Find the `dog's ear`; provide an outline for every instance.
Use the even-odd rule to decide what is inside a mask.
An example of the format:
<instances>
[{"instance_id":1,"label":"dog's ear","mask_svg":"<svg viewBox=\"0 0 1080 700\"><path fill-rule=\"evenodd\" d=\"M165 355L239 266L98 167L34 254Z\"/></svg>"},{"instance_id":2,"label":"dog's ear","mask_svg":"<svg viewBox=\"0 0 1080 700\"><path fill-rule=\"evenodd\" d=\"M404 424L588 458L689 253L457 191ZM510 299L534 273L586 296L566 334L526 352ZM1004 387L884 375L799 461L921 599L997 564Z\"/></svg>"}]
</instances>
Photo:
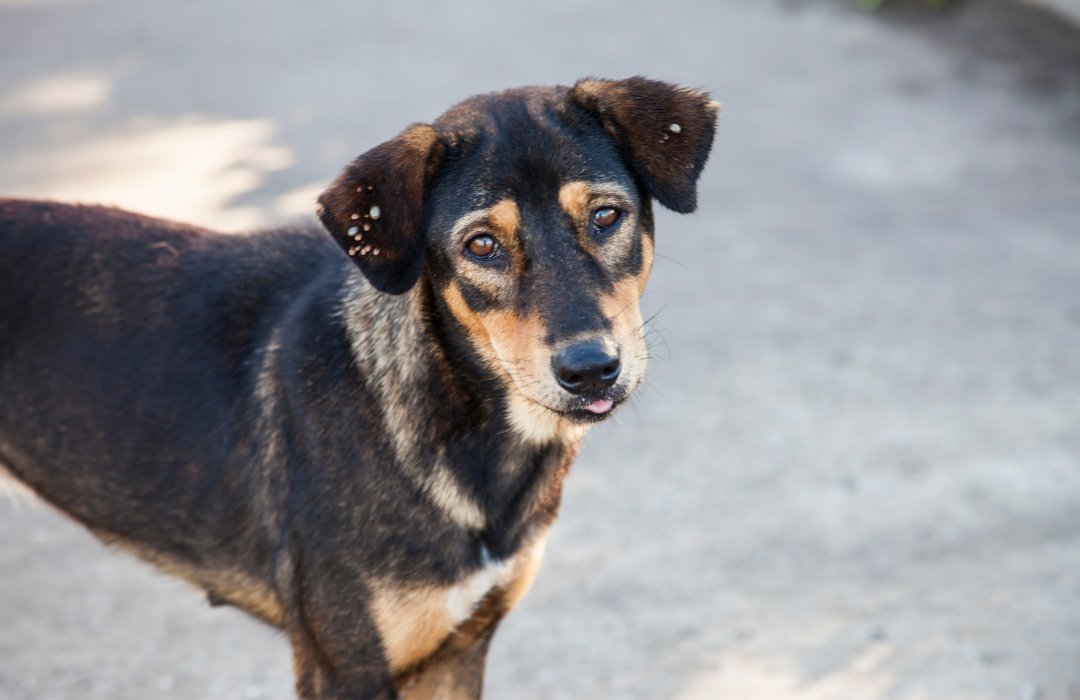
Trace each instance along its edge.
<instances>
[{"instance_id":1,"label":"dog's ear","mask_svg":"<svg viewBox=\"0 0 1080 700\"><path fill-rule=\"evenodd\" d=\"M680 213L690 213L696 209L697 201L696 185L713 143L720 106L705 93L639 77L616 81L586 79L578 82L569 93L570 101L596 115L620 148L632 169L653 197L666 207Z\"/></svg>"},{"instance_id":2,"label":"dog's ear","mask_svg":"<svg viewBox=\"0 0 1080 700\"><path fill-rule=\"evenodd\" d=\"M425 192L440 163L443 150L436 132L429 125L417 124L409 128L397 137L373 148L353 161L318 199L317 214L332 236L352 258L372 285L381 291L396 294L404 293L414 285L422 269L426 243L424 232Z\"/></svg>"}]
</instances>

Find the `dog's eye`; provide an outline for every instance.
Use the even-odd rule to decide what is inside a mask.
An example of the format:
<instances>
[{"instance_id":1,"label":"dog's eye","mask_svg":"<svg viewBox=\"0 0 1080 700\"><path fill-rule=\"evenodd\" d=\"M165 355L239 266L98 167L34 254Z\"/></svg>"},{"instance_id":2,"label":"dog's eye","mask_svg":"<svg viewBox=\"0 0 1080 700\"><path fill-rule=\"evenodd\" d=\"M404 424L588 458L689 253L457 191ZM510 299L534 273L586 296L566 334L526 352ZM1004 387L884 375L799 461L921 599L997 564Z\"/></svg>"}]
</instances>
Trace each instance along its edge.
<instances>
[{"instance_id":1,"label":"dog's eye","mask_svg":"<svg viewBox=\"0 0 1080 700\"><path fill-rule=\"evenodd\" d=\"M468 242L467 247L468 251L475 257L483 259L489 259L495 256L498 252L499 246L493 237L485 234L481 234L473 238Z\"/></svg>"},{"instance_id":2,"label":"dog's eye","mask_svg":"<svg viewBox=\"0 0 1080 700\"><path fill-rule=\"evenodd\" d=\"M620 213L619 210L612 208L602 208L593 213L593 225L599 230L606 229L618 221Z\"/></svg>"}]
</instances>

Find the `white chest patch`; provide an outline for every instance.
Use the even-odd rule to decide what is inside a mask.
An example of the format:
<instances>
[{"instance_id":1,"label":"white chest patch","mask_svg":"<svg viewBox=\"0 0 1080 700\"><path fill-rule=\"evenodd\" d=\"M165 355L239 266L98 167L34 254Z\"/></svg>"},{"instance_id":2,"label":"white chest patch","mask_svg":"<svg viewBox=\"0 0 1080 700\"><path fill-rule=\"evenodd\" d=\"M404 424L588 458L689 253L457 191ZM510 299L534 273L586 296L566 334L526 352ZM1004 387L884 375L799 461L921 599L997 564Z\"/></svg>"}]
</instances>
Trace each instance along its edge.
<instances>
[{"instance_id":1,"label":"white chest patch","mask_svg":"<svg viewBox=\"0 0 1080 700\"><path fill-rule=\"evenodd\" d=\"M507 561L489 561L486 548L482 550L483 558L487 563L480 569L451 588L447 596L447 609L449 617L453 620L455 627L469 618L486 595L495 587L506 583L505 579L510 572L510 568Z\"/></svg>"},{"instance_id":2,"label":"white chest patch","mask_svg":"<svg viewBox=\"0 0 1080 700\"><path fill-rule=\"evenodd\" d=\"M455 584L447 587L427 586L403 589L396 585L373 582L375 596L370 609L381 634L384 649L393 672L406 667L435 651L445 638L472 616L480 602L496 587L510 588L515 575L515 558L505 561L491 561L486 550L481 549L482 566Z\"/></svg>"},{"instance_id":3,"label":"white chest patch","mask_svg":"<svg viewBox=\"0 0 1080 700\"><path fill-rule=\"evenodd\" d=\"M397 672L425 658L437 649L449 635L472 616L481 602L495 589L501 589L503 597L501 607L507 610L513 607L526 592L540 564L547 532L540 532L533 540L506 561L492 561L485 547L481 549L481 567L451 586L423 586L404 588L394 581L371 581L373 597L370 611L380 631L383 647L392 672Z\"/></svg>"}]
</instances>

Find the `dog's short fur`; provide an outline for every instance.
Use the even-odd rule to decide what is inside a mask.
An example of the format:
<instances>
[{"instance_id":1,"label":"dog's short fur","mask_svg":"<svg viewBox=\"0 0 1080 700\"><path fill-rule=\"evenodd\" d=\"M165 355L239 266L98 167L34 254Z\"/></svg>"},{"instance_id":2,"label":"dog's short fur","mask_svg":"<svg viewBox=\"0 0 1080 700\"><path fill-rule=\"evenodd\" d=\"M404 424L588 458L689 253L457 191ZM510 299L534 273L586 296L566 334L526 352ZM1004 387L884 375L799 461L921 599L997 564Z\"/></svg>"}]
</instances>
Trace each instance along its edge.
<instances>
[{"instance_id":1,"label":"dog's short fur","mask_svg":"<svg viewBox=\"0 0 1080 700\"><path fill-rule=\"evenodd\" d=\"M681 213L695 209L697 181L712 144L719 107L703 93L641 78L620 81L584 80L572 88L524 88L470 98L429 125L417 125L357 158L321 197L318 212L326 231L300 227L243 235L225 235L107 208L0 199L0 462L11 475L102 538L204 588L212 604L233 604L289 633L301 698L478 698L487 646L498 621L524 594L537 570L565 477L586 429L627 399L644 377L646 355L638 303L653 261L652 198ZM560 383L558 357L581 345L617 357L615 383L572 393Z\"/></svg>"}]
</instances>

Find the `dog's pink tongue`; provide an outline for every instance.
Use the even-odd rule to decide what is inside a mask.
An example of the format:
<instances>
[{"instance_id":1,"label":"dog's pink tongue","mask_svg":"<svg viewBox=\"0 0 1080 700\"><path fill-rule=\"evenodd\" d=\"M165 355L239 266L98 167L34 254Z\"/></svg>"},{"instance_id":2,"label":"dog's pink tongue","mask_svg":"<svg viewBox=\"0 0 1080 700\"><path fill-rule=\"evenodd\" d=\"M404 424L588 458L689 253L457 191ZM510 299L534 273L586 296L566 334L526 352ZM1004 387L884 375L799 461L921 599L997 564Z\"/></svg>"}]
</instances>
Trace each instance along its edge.
<instances>
[{"instance_id":1,"label":"dog's pink tongue","mask_svg":"<svg viewBox=\"0 0 1080 700\"><path fill-rule=\"evenodd\" d=\"M611 409L613 405L613 401L609 400L598 400L586 406L586 410L590 411L596 414L601 414L605 413Z\"/></svg>"}]
</instances>

